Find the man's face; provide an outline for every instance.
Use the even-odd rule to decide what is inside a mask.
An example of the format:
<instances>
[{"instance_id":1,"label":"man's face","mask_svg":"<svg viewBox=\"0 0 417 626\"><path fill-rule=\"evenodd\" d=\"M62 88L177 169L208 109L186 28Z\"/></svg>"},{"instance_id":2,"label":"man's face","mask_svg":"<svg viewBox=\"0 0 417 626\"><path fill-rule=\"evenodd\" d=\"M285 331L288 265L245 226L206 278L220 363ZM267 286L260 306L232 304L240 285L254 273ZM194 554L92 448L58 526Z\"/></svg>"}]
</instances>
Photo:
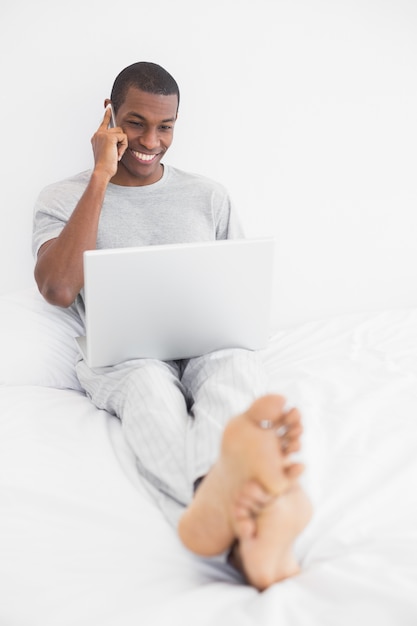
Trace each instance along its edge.
<instances>
[{"instance_id":1,"label":"man's face","mask_svg":"<svg viewBox=\"0 0 417 626\"><path fill-rule=\"evenodd\" d=\"M160 95L148 93L131 86L127 91L125 99L116 114L116 124L122 128L128 139L128 147L120 161L117 173L112 179L112 183L128 186L139 186L151 184L158 181L161 177L163 171L161 160L172 143L174 127L177 115L178 100L176 95Z\"/></svg>"}]
</instances>

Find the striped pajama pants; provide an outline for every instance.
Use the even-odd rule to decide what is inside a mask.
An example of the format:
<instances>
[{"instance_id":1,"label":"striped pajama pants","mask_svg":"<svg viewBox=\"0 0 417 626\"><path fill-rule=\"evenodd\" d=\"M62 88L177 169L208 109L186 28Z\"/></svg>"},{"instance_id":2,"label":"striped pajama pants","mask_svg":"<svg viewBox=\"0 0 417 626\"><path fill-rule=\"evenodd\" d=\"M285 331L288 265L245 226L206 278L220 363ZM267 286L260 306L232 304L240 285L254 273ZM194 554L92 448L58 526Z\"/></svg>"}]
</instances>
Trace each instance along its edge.
<instances>
[{"instance_id":1,"label":"striped pajama pants","mask_svg":"<svg viewBox=\"0 0 417 626\"><path fill-rule=\"evenodd\" d=\"M246 410L254 399L265 393L266 383L259 353L241 349L226 349L188 360L166 362L150 359L133 360L110 367L92 369L81 359L77 365L77 374L83 388L96 406L117 416L121 421L124 436L135 454L138 471L145 478L152 493L171 524L176 525L184 507L188 505L193 497L195 481L205 475L218 457L224 427L230 418Z\"/></svg>"}]
</instances>

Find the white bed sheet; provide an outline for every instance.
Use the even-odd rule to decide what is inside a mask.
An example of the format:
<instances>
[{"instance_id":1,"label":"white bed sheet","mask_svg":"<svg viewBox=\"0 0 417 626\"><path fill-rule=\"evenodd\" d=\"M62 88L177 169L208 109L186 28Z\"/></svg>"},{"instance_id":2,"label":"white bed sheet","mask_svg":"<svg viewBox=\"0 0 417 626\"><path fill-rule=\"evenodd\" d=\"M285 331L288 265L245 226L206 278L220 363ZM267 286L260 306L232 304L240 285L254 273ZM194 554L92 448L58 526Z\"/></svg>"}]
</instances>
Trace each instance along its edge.
<instances>
[{"instance_id":1,"label":"white bed sheet","mask_svg":"<svg viewBox=\"0 0 417 626\"><path fill-rule=\"evenodd\" d=\"M270 377L270 390L281 392L303 411L305 428L303 457L308 467L303 479L315 506L314 518L295 546L303 568L302 574L259 593L245 584L231 568L189 555L153 503L136 472L132 455L123 439L118 419L96 409L72 383L72 343L55 339L63 321L31 292L0 299L0 322L9 321L9 335L3 334L1 344L10 350L10 332L18 338L12 312L26 310L27 328L36 321L36 342L44 342L43 358L18 372L19 358L0 373L0 626L128 626L132 625L305 626L415 626L417 619L417 310L412 309L332 318L277 332L264 354ZM56 389L54 369L45 346L53 329L53 359L65 343L66 370L60 373L64 388ZM27 364L40 345L28 345L28 336L33 340L34 328L17 347ZM74 323L65 318L66 338L77 332Z\"/></svg>"}]
</instances>

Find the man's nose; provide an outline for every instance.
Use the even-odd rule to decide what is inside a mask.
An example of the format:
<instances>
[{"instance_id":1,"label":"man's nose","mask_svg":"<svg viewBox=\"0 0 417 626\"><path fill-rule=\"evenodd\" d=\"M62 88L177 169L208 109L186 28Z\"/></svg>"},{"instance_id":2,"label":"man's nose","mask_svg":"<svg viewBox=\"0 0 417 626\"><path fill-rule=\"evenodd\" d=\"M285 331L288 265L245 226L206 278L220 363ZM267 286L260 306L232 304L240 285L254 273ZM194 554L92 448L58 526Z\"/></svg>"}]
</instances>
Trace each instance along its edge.
<instances>
[{"instance_id":1,"label":"man's nose","mask_svg":"<svg viewBox=\"0 0 417 626\"><path fill-rule=\"evenodd\" d=\"M149 150L153 149L159 145L159 137L156 129L148 128L142 134L140 140L143 146Z\"/></svg>"}]
</instances>

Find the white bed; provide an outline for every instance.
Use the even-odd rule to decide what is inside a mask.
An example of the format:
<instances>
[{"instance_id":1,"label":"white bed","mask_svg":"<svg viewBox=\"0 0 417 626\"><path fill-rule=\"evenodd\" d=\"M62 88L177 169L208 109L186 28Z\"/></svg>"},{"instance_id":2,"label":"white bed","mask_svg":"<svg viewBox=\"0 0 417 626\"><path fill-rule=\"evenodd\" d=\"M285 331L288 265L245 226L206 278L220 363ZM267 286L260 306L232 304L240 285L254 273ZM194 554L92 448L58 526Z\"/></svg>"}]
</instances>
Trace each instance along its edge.
<instances>
[{"instance_id":1,"label":"white bed","mask_svg":"<svg viewBox=\"0 0 417 626\"><path fill-rule=\"evenodd\" d=\"M0 67L4 94L0 101L1 137L0 292L0 626L417 626L417 149L417 2L413 0L266 0L231 2L184 0L67 2L14 0L1 5ZM265 356L273 390L284 394L304 412L305 483L315 505L315 517L296 545L303 573L260 594L246 585L230 569L195 558L185 551L143 488L116 418L94 408L80 390L74 373L76 320L46 304L32 285L31 218L36 197L44 186L92 166L91 136L101 120L103 104L118 70L148 55L178 79L182 101L173 145L165 157L177 168L202 173L228 186L248 236L277 236L274 335Z\"/></svg>"},{"instance_id":2,"label":"white bed","mask_svg":"<svg viewBox=\"0 0 417 626\"><path fill-rule=\"evenodd\" d=\"M305 428L303 457L307 465L304 481L314 503L316 515L296 545L303 573L260 593L249 587L228 567L199 559L186 552L145 491L116 418L94 408L80 389L74 373L76 322L66 311L48 306L33 287L0 297L0 571L0 626L205 626L353 626L416 626L417 616L417 308L332 317L275 332L264 355L273 391L282 392L303 411Z\"/></svg>"}]
</instances>

